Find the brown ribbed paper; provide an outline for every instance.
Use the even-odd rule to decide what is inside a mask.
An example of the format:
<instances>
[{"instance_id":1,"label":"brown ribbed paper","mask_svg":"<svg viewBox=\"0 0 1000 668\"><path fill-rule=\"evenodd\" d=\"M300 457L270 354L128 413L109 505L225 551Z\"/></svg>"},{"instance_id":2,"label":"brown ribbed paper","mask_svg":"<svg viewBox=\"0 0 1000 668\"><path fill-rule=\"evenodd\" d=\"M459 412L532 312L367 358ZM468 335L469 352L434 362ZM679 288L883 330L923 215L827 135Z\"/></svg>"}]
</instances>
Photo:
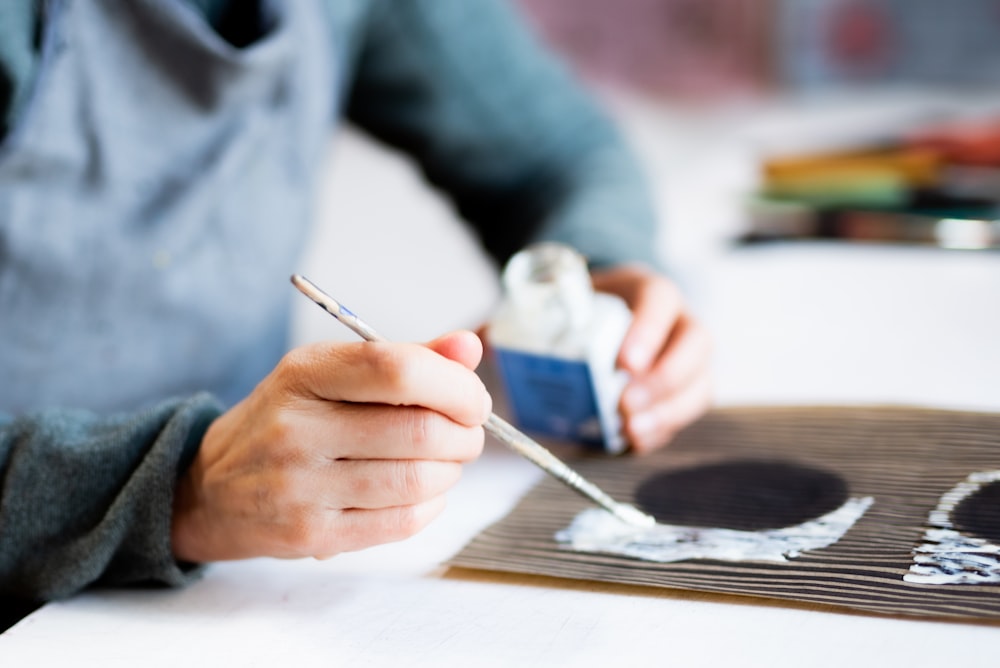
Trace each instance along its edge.
<instances>
[{"instance_id":1,"label":"brown ribbed paper","mask_svg":"<svg viewBox=\"0 0 1000 668\"><path fill-rule=\"evenodd\" d=\"M961 618L1000 618L1000 582L969 584L929 584L904 581L914 561L913 550L923 544L930 514L948 492L974 473L1000 470L1000 414L888 407L719 408L682 433L670 447L646 457L580 456L566 462L618 500L635 503L638 491L654 477L736 462L765 462L824 472L841 479L850 497L870 497L875 501L841 539L826 547L806 551L783 562L693 559L671 563L656 563L623 556L571 551L553 537L592 504L548 477L531 490L507 517L479 534L449 564L457 567L595 581L754 596L845 607L876 613ZM1000 512L993 492L973 508L986 523L985 535L994 537ZM736 515L755 512L753 504L719 500L721 511ZM699 504L727 494L717 489L711 495L694 493Z\"/></svg>"}]
</instances>

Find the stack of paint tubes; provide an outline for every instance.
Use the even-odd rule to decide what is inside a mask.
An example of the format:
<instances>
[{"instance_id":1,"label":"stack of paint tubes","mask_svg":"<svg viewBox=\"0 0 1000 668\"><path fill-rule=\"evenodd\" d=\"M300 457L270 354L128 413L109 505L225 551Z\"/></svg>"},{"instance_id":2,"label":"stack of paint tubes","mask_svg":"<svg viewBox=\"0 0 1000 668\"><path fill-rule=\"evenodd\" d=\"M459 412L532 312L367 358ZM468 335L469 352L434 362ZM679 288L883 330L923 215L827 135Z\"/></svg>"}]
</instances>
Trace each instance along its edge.
<instances>
[{"instance_id":1,"label":"stack of paint tubes","mask_svg":"<svg viewBox=\"0 0 1000 668\"><path fill-rule=\"evenodd\" d=\"M831 239L860 242L889 242L929 245L954 249L1000 249L1000 118L923 127L881 145L855 147L828 152L770 157L761 162L761 188L748 204L749 232L740 240L747 243L804 239Z\"/></svg>"}]
</instances>

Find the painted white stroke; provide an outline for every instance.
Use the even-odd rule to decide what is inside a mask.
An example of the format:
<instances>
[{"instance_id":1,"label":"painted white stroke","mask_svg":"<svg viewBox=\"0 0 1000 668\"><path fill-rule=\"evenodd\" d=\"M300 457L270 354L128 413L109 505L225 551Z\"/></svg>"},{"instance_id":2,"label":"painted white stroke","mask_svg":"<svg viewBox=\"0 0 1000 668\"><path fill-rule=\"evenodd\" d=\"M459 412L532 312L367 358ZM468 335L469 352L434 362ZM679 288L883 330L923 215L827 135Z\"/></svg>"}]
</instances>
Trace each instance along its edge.
<instances>
[{"instance_id":1,"label":"painted white stroke","mask_svg":"<svg viewBox=\"0 0 1000 668\"><path fill-rule=\"evenodd\" d=\"M784 561L799 556L802 552L826 547L838 541L863 515L875 500L871 497L850 498L838 508L824 515L794 526L754 531L747 531L718 528L678 526L658 523L652 527L640 528L628 525L602 509L587 509L577 515L569 527L556 533L556 540L569 549L582 552L610 553L648 561L664 563L693 559L712 559L730 561Z\"/></svg>"},{"instance_id":2,"label":"painted white stroke","mask_svg":"<svg viewBox=\"0 0 1000 668\"><path fill-rule=\"evenodd\" d=\"M906 582L925 584L983 584L1000 582L1000 546L984 539L966 535L955 529L951 519L951 512L965 499L979 490L982 486L1000 480L1000 471L992 470L973 473L942 496L936 508L929 513L928 525L923 538L924 543L913 549L913 564L903 578Z\"/></svg>"}]
</instances>

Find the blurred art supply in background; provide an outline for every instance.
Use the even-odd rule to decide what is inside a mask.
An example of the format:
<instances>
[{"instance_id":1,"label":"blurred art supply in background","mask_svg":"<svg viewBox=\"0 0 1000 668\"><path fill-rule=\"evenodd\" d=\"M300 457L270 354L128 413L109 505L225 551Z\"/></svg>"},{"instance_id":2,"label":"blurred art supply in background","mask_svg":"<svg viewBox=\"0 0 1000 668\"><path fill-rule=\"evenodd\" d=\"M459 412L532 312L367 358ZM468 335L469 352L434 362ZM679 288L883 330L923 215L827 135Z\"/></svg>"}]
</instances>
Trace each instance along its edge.
<instances>
[{"instance_id":1,"label":"blurred art supply in background","mask_svg":"<svg viewBox=\"0 0 1000 668\"><path fill-rule=\"evenodd\" d=\"M794 88L851 84L920 84L943 85L951 87L993 85L1000 83L1000 3L996 0L959 0L951 2L936 0L780 0L781 32L776 41L780 79Z\"/></svg>"},{"instance_id":2,"label":"blurred art supply in background","mask_svg":"<svg viewBox=\"0 0 1000 668\"><path fill-rule=\"evenodd\" d=\"M761 188L748 204L749 230L743 241L752 242L818 238L871 242L900 242L956 249L1000 248L1000 118L982 120L958 121L901 131L896 138L883 145L857 147L823 153L763 157L761 164Z\"/></svg>"},{"instance_id":3,"label":"blurred art supply in background","mask_svg":"<svg viewBox=\"0 0 1000 668\"><path fill-rule=\"evenodd\" d=\"M717 99L780 91L893 84L918 85L979 86L1000 84L1000 0L774 0L511 0L523 7L550 43L570 57L585 78L662 97Z\"/></svg>"},{"instance_id":4,"label":"blurred art supply in background","mask_svg":"<svg viewBox=\"0 0 1000 668\"><path fill-rule=\"evenodd\" d=\"M712 98L734 94L753 94L771 87L772 68L768 51L772 27L772 0L563 0L514 0L524 8L550 43L569 57L586 79L603 84L610 84L656 95L672 95Z\"/></svg>"}]
</instances>

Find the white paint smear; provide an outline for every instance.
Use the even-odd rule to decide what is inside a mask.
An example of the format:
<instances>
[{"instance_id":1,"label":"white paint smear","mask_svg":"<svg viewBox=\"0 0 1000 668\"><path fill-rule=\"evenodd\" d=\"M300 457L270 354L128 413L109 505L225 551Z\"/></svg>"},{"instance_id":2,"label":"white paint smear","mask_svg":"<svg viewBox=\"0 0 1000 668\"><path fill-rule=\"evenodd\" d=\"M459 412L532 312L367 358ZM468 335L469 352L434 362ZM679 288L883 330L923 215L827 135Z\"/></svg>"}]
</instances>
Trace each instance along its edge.
<instances>
[{"instance_id":1,"label":"white paint smear","mask_svg":"<svg viewBox=\"0 0 1000 668\"><path fill-rule=\"evenodd\" d=\"M1000 471L974 472L941 497L938 505L928 516L929 527L925 532L922 544L913 550L913 564L903 578L906 582L925 584L980 584L1000 582L1000 546L981 538L966 535L956 530L951 519L951 513L964 499L976 492L984 485L1000 480Z\"/></svg>"},{"instance_id":2,"label":"white paint smear","mask_svg":"<svg viewBox=\"0 0 1000 668\"><path fill-rule=\"evenodd\" d=\"M791 527L754 531L678 526L658 523L652 527L639 528L624 523L603 509L587 509L577 515L569 527L556 533L556 540L574 551L609 553L650 561L664 563L693 559L712 559L730 561L782 561L799 556L803 551L823 548L838 541L873 503L873 497L849 498L842 506L822 516Z\"/></svg>"}]
</instances>

